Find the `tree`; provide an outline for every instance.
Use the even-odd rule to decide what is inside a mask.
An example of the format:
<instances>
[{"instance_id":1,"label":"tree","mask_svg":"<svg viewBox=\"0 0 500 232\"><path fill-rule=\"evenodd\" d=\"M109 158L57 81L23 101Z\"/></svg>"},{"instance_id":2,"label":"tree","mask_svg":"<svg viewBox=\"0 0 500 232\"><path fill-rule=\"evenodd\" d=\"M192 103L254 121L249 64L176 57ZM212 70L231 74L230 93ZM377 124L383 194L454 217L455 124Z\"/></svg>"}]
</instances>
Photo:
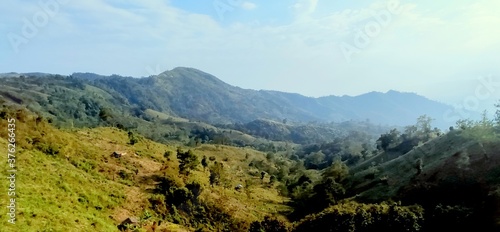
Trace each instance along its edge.
<instances>
[{"instance_id":1,"label":"tree","mask_svg":"<svg viewBox=\"0 0 500 232\"><path fill-rule=\"evenodd\" d=\"M320 209L328 206L328 204L335 204L339 199L343 197L346 191L343 185L337 182L334 177L328 177L323 179L321 183L314 186L313 190L315 194L310 201L312 206L320 207Z\"/></svg>"},{"instance_id":2,"label":"tree","mask_svg":"<svg viewBox=\"0 0 500 232\"><path fill-rule=\"evenodd\" d=\"M164 157L168 159L169 161L170 159L170 158L173 152L171 151L165 151L164 153Z\"/></svg>"},{"instance_id":3,"label":"tree","mask_svg":"<svg viewBox=\"0 0 500 232\"><path fill-rule=\"evenodd\" d=\"M179 161L179 172L182 173L189 173L189 170L192 170L196 168L199 164L200 163L197 156L195 155L193 151L189 150L186 152L184 152L179 149L177 151L177 157Z\"/></svg>"},{"instance_id":4,"label":"tree","mask_svg":"<svg viewBox=\"0 0 500 232\"><path fill-rule=\"evenodd\" d=\"M277 179L275 175L271 175L270 178L270 182L268 183L272 184L275 183Z\"/></svg>"},{"instance_id":5,"label":"tree","mask_svg":"<svg viewBox=\"0 0 500 232\"><path fill-rule=\"evenodd\" d=\"M480 123L479 121L480 126L482 126L484 128L489 128L493 127L494 124L493 121L488 118L487 114L487 110L484 110L481 116L482 116Z\"/></svg>"},{"instance_id":6,"label":"tree","mask_svg":"<svg viewBox=\"0 0 500 232\"><path fill-rule=\"evenodd\" d=\"M130 131L128 132L129 144L132 145L133 145L137 143L138 141L138 140L134 133Z\"/></svg>"},{"instance_id":7,"label":"tree","mask_svg":"<svg viewBox=\"0 0 500 232\"><path fill-rule=\"evenodd\" d=\"M306 167L310 168L311 169L316 169L320 168L324 161L326 157L326 155L320 150L321 151L311 153L306 157L305 162Z\"/></svg>"},{"instance_id":8,"label":"tree","mask_svg":"<svg viewBox=\"0 0 500 232\"><path fill-rule=\"evenodd\" d=\"M324 179L329 178L333 178L334 181L338 183L342 182L344 180L348 177L349 173L349 169L346 164L339 160L336 160L336 161L332 163L332 165L325 170L322 175Z\"/></svg>"},{"instance_id":9,"label":"tree","mask_svg":"<svg viewBox=\"0 0 500 232\"><path fill-rule=\"evenodd\" d=\"M474 125L474 121L473 121L469 119L458 119L456 123L457 127L461 129L462 130L464 130L472 128Z\"/></svg>"},{"instance_id":10,"label":"tree","mask_svg":"<svg viewBox=\"0 0 500 232\"><path fill-rule=\"evenodd\" d=\"M423 167L423 162L421 158L417 159L417 160L415 164L415 168L417 169L417 174L415 175L420 175L422 173Z\"/></svg>"},{"instance_id":11,"label":"tree","mask_svg":"<svg viewBox=\"0 0 500 232\"><path fill-rule=\"evenodd\" d=\"M271 216L266 216L263 221L255 221L251 223L250 227L249 232L288 232L289 230L287 225L284 221L278 220L280 219L269 217Z\"/></svg>"},{"instance_id":12,"label":"tree","mask_svg":"<svg viewBox=\"0 0 500 232\"><path fill-rule=\"evenodd\" d=\"M221 178L221 177L223 174L223 168L222 163L215 162L213 166L211 166L209 171L210 171L209 181L211 186L217 185L220 184Z\"/></svg>"},{"instance_id":13,"label":"tree","mask_svg":"<svg viewBox=\"0 0 500 232\"><path fill-rule=\"evenodd\" d=\"M434 119L433 119L426 115L421 115L417 120L416 128L417 127L416 135L419 140L420 141L425 142L429 141L432 137L434 132L436 135L440 132L435 130L434 131L432 130L431 123Z\"/></svg>"},{"instance_id":14,"label":"tree","mask_svg":"<svg viewBox=\"0 0 500 232\"><path fill-rule=\"evenodd\" d=\"M204 155L201 161L201 163L204 169L206 169L207 165L208 167L207 157Z\"/></svg>"},{"instance_id":15,"label":"tree","mask_svg":"<svg viewBox=\"0 0 500 232\"><path fill-rule=\"evenodd\" d=\"M266 174L266 172L265 171L261 171L260 175L261 173L261 180L263 180Z\"/></svg>"},{"instance_id":16,"label":"tree","mask_svg":"<svg viewBox=\"0 0 500 232\"><path fill-rule=\"evenodd\" d=\"M411 138L414 137L418 129L418 127L414 125L409 126L405 127L405 129L404 133L407 138Z\"/></svg>"},{"instance_id":17,"label":"tree","mask_svg":"<svg viewBox=\"0 0 500 232\"><path fill-rule=\"evenodd\" d=\"M266 155L266 159L269 161L273 161L275 158L275 154L271 152L268 152Z\"/></svg>"},{"instance_id":18,"label":"tree","mask_svg":"<svg viewBox=\"0 0 500 232\"><path fill-rule=\"evenodd\" d=\"M99 117L102 121L106 121L110 118L112 118L112 116L110 110L107 108L101 108L99 112Z\"/></svg>"},{"instance_id":19,"label":"tree","mask_svg":"<svg viewBox=\"0 0 500 232\"><path fill-rule=\"evenodd\" d=\"M381 135L377 141L377 148L380 150L388 151L388 148L393 147L399 144L399 137L400 133L397 129L393 129L389 132Z\"/></svg>"}]
</instances>

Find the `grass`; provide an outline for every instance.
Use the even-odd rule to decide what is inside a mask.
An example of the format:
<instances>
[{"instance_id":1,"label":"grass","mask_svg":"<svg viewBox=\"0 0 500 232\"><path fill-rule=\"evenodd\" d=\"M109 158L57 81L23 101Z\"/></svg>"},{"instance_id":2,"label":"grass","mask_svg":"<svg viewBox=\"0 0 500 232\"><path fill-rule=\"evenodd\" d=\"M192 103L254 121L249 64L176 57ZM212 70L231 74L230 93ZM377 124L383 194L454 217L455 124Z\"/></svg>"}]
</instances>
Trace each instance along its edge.
<instances>
[{"instance_id":1,"label":"grass","mask_svg":"<svg viewBox=\"0 0 500 232\"><path fill-rule=\"evenodd\" d=\"M175 152L178 146L161 144L140 137L138 143L130 146L127 132L114 128L76 129L56 129L45 121L37 123L34 116L24 113L18 115L10 114L14 117L19 117L16 124L18 173L16 199L18 203L17 225L10 225L7 221L7 213L0 214L0 227L5 231L117 231L117 225L126 218L132 216L141 217L150 206L148 201L156 184L155 177L164 175L182 185L193 182L201 183L204 189L201 199L218 205L239 220L249 223L255 220L261 220L264 216L290 210L284 203L289 200L280 196L275 188L268 183L268 179L261 180L247 172L249 162L253 159L265 160L265 154L250 149L216 145L203 145L192 149L200 160L203 155L216 157L216 161L224 163L224 186L209 187L209 172L200 166L188 176L179 175L178 162L174 155L167 160L163 155L167 151ZM188 231L192 229L165 221L158 229L165 231ZM6 122L3 118L0 122L0 148L7 148ZM253 183L249 188L249 194L234 190L235 185ZM153 222L161 220L156 214L144 222L145 228ZM6 205L9 199L6 194L0 194L0 205ZM127 154L119 158L115 158L110 155L116 151ZM7 165L1 165L0 170L3 176L7 175Z\"/></svg>"},{"instance_id":2,"label":"grass","mask_svg":"<svg viewBox=\"0 0 500 232\"><path fill-rule=\"evenodd\" d=\"M432 175L442 178L446 176L454 176L462 168L464 160L471 164L477 166L471 166L472 170L477 171L476 175L489 179L487 170L491 169L495 159L495 148L498 141L497 137L479 129L468 131L454 131L430 141L395 159L369 167L365 162L354 169L352 180L353 188L358 192L362 192L359 196L363 199L367 199L371 201L376 201L385 200L396 197L401 188L410 184L417 176L416 161L422 159L422 174L418 176L419 181L433 182ZM386 179L385 184L380 179ZM496 173L493 169L490 173ZM385 155L380 153L379 157ZM484 160L489 158L489 162Z\"/></svg>"}]
</instances>

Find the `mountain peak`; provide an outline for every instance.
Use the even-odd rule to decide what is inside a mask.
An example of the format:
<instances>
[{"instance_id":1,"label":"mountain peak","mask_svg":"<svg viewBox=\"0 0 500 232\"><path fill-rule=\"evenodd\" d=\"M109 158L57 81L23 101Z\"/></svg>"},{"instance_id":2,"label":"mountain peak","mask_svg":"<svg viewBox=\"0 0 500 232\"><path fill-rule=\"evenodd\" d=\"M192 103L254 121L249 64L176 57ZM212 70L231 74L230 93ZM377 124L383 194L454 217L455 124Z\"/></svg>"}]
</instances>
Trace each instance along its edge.
<instances>
[{"instance_id":1,"label":"mountain peak","mask_svg":"<svg viewBox=\"0 0 500 232\"><path fill-rule=\"evenodd\" d=\"M162 79L176 78L180 78L191 81L198 82L208 82L212 84L227 85L229 85L216 77L210 74L194 68L186 67L176 67L176 68L164 72L156 76Z\"/></svg>"}]
</instances>

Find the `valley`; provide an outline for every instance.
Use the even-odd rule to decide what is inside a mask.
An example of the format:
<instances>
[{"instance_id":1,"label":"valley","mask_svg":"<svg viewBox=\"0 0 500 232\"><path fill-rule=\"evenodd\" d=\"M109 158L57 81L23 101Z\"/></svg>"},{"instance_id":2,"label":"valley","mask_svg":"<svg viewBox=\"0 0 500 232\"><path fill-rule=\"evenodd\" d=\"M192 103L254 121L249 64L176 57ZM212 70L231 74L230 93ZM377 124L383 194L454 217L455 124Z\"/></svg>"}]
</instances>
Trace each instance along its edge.
<instances>
[{"instance_id":1,"label":"valley","mask_svg":"<svg viewBox=\"0 0 500 232\"><path fill-rule=\"evenodd\" d=\"M479 119L463 119L447 124L439 118L450 107L414 94L391 91L387 93L370 93L355 97L334 97L312 98L290 93L248 90L228 85L211 75L192 68L176 68L156 76L138 78L79 73L67 76L40 73L2 74L0 78L0 147L7 149L12 142L9 124L15 123L15 162L17 170L15 184L15 225L7 213L0 214L2 231L267 231L473 231L481 224L482 231L497 231L500 224L499 201L499 122L484 115ZM3 206L12 200L6 190L0 197ZM0 169L2 176L9 177L9 167L6 162Z\"/></svg>"}]
</instances>

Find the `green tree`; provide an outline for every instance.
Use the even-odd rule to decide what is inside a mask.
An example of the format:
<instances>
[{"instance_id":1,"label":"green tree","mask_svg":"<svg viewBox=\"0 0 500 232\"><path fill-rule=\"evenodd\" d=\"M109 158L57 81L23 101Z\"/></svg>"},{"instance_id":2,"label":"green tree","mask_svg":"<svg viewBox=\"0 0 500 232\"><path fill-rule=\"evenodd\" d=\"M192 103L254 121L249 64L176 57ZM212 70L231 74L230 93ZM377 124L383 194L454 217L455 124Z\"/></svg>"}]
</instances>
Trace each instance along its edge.
<instances>
[{"instance_id":1,"label":"green tree","mask_svg":"<svg viewBox=\"0 0 500 232\"><path fill-rule=\"evenodd\" d=\"M164 153L164 157L168 159L169 161L172 154L172 152L170 151L165 151Z\"/></svg>"},{"instance_id":2,"label":"green tree","mask_svg":"<svg viewBox=\"0 0 500 232\"><path fill-rule=\"evenodd\" d=\"M314 169L320 168L321 165L324 161L326 157L326 156L320 149L320 151L309 154L306 158L304 164L305 162L306 167Z\"/></svg>"},{"instance_id":3,"label":"green tree","mask_svg":"<svg viewBox=\"0 0 500 232\"><path fill-rule=\"evenodd\" d=\"M417 122L416 126L418 130L418 132L424 135L426 135L430 133L431 131L431 124L433 120L432 118L426 115L422 115L417 118Z\"/></svg>"},{"instance_id":4,"label":"green tree","mask_svg":"<svg viewBox=\"0 0 500 232\"><path fill-rule=\"evenodd\" d=\"M201 163L204 169L206 169L207 165L208 167L207 157L204 155L201 161Z\"/></svg>"},{"instance_id":5,"label":"green tree","mask_svg":"<svg viewBox=\"0 0 500 232\"><path fill-rule=\"evenodd\" d=\"M137 143L138 141L138 139L135 134L131 131L128 132L129 144L132 145L133 145Z\"/></svg>"},{"instance_id":6,"label":"green tree","mask_svg":"<svg viewBox=\"0 0 500 232\"><path fill-rule=\"evenodd\" d=\"M469 119L458 119L456 123L457 127L461 129L462 130L464 130L472 128L474 125L474 121L473 121Z\"/></svg>"},{"instance_id":7,"label":"green tree","mask_svg":"<svg viewBox=\"0 0 500 232\"><path fill-rule=\"evenodd\" d=\"M211 166L209 171L210 171L209 181L211 186L217 185L220 184L222 175L223 175L223 167L222 163L214 162L214 165Z\"/></svg>"},{"instance_id":8,"label":"green tree","mask_svg":"<svg viewBox=\"0 0 500 232\"><path fill-rule=\"evenodd\" d=\"M333 162L331 166L326 169L325 170L322 175L323 179L329 178L333 178L334 181L339 183L343 181L347 178L349 174L349 170L348 166L338 159L337 160Z\"/></svg>"},{"instance_id":9,"label":"green tree","mask_svg":"<svg viewBox=\"0 0 500 232\"><path fill-rule=\"evenodd\" d=\"M270 184L271 184L275 183L277 179L275 175L271 175L270 178Z\"/></svg>"},{"instance_id":10,"label":"green tree","mask_svg":"<svg viewBox=\"0 0 500 232\"><path fill-rule=\"evenodd\" d=\"M192 150L188 150L187 152L184 152L179 149L177 151L177 158L179 161L179 172L182 173L186 173L188 174L190 170L194 170L199 164L200 163L197 156L196 156Z\"/></svg>"},{"instance_id":11,"label":"green tree","mask_svg":"<svg viewBox=\"0 0 500 232\"><path fill-rule=\"evenodd\" d=\"M255 221L251 223L250 227L249 232L286 232L290 231L287 225L284 221L268 216L266 216L263 221Z\"/></svg>"},{"instance_id":12,"label":"green tree","mask_svg":"<svg viewBox=\"0 0 500 232\"><path fill-rule=\"evenodd\" d=\"M111 111L110 109L106 108L101 108L99 112L99 117L102 121L106 121L110 118L112 118Z\"/></svg>"},{"instance_id":13,"label":"green tree","mask_svg":"<svg viewBox=\"0 0 500 232\"><path fill-rule=\"evenodd\" d=\"M480 126L484 128L492 128L494 126L494 122L488 118L487 114L487 110L484 110L481 116L481 121L479 123Z\"/></svg>"},{"instance_id":14,"label":"green tree","mask_svg":"<svg viewBox=\"0 0 500 232\"><path fill-rule=\"evenodd\" d=\"M393 147L399 144L400 141L399 140L400 133L397 129L393 129L389 132L381 135L377 141L377 147L379 150L383 150L386 151L391 147Z\"/></svg>"},{"instance_id":15,"label":"green tree","mask_svg":"<svg viewBox=\"0 0 500 232\"><path fill-rule=\"evenodd\" d=\"M321 209L328 206L330 204L335 204L339 199L343 197L346 191L343 185L337 182L334 177L326 177L321 183L314 186L313 190L315 194L310 200L311 204L316 206L316 207Z\"/></svg>"}]
</instances>

